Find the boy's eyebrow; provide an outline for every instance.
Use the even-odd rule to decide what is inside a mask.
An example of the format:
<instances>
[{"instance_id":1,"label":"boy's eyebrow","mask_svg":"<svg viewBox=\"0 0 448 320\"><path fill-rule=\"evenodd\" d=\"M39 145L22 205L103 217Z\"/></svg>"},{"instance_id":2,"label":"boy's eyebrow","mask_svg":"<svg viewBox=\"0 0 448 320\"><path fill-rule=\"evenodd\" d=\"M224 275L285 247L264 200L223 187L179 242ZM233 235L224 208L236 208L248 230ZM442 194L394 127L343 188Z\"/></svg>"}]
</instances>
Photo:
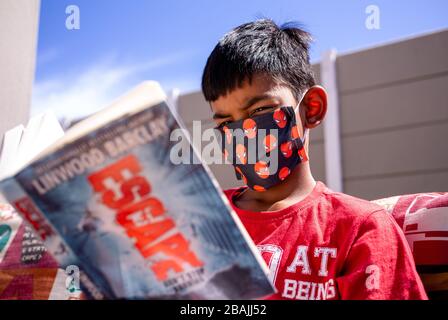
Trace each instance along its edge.
<instances>
[{"instance_id":1,"label":"boy's eyebrow","mask_svg":"<svg viewBox=\"0 0 448 320\"><path fill-rule=\"evenodd\" d=\"M260 101L267 99L273 98L273 96L269 94L263 94L261 95L255 96L250 98L246 101L241 109L246 109ZM221 119L230 117L230 115L223 114L219 113L214 113L212 118L215 120L216 119Z\"/></svg>"},{"instance_id":2,"label":"boy's eyebrow","mask_svg":"<svg viewBox=\"0 0 448 320\"><path fill-rule=\"evenodd\" d=\"M231 117L228 115L218 113L214 113L212 118L215 119L221 119Z\"/></svg>"},{"instance_id":3,"label":"boy's eyebrow","mask_svg":"<svg viewBox=\"0 0 448 320\"><path fill-rule=\"evenodd\" d=\"M260 95L252 97L246 101L242 108L242 109L246 109L260 101L263 101L261 100L272 98L272 95L268 94L263 94L261 95Z\"/></svg>"}]
</instances>

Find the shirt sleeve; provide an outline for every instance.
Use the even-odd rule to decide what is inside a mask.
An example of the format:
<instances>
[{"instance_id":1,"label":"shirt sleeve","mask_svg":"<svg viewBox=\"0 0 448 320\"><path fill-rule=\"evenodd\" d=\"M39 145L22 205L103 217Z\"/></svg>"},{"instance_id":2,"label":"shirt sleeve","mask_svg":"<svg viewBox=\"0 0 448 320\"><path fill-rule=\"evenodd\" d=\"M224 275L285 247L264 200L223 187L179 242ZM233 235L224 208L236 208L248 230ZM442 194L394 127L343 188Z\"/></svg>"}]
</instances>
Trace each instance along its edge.
<instances>
[{"instance_id":1,"label":"shirt sleeve","mask_svg":"<svg viewBox=\"0 0 448 320\"><path fill-rule=\"evenodd\" d=\"M357 235L347 257L341 275L335 279L342 299L379 299L383 300L400 299L411 299L418 300L427 298L424 288L416 270L412 254L402 231L390 215L383 209L370 214L359 227Z\"/></svg>"}]
</instances>

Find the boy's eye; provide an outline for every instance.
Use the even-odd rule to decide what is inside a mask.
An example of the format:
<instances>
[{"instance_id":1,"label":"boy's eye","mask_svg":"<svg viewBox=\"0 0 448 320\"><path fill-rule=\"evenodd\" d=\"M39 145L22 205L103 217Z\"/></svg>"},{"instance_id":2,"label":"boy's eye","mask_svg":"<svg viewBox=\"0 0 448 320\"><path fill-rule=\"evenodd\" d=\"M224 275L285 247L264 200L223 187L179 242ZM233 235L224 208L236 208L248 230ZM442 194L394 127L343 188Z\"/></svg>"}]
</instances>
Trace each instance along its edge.
<instances>
[{"instance_id":1,"label":"boy's eye","mask_svg":"<svg viewBox=\"0 0 448 320\"><path fill-rule=\"evenodd\" d=\"M257 114L261 114L270 110L274 109L276 107L274 106L261 106L263 107L259 107L250 112L249 115L250 117Z\"/></svg>"},{"instance_id":2,"label":"boy's eye","mask_svg":"<svg viewBox=\"0 0 448 320\"><path fill-rule=\"evenodd\" d=\"M229 124L230 124L231 121L224 121L220 123L219 123L216 128L222 129L223 127Z\"/></svg>"}]
</instances>

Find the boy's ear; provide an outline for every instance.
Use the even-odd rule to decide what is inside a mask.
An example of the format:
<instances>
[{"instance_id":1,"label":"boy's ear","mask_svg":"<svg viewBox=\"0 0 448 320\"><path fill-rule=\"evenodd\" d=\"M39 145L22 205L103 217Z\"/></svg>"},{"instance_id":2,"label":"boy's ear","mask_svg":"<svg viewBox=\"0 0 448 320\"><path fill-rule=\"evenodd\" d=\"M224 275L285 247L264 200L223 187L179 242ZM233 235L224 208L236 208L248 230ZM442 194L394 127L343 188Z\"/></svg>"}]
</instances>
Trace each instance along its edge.
<instances>
[{"instance_id":1,"label":"boy's ear","mask_svg":"<svg viewBox=\"0 0 448 320\"><path fill-rule=\"evenodd\" d=\"M322 86L316 85L310 88L309 88L302 101L304 107L305 113L304 117L305 123L306 128L313 128L317 126L321 123L324 118L327 111L327 94L325 90Z\"/></svg>"}]
</instances>

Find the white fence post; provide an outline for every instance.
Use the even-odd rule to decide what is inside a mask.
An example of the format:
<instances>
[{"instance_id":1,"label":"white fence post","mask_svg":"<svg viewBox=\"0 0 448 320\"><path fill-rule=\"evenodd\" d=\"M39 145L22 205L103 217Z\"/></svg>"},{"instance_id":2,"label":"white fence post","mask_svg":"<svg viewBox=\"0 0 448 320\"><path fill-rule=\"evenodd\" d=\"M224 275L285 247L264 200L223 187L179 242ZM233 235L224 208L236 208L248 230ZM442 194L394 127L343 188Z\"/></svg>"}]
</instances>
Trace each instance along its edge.
<instances>
[{"instance_id":1,"label":"white fence post","mask_svg":"<svg viewBox=\"0 0 448 320\"><path fill-rule=\"evenodd\" d=\"M332 49L323 53L321 63L321 75L322 83L328 94L328 108L325 120L323 123L324 127L324 140L326 179L326 185L334 191L343 192L343 179L342 168L341 145L341 139L339 113L339 101L336 72L336 60L337 54L336 50Z\"/></svg>"}]
</instances>

